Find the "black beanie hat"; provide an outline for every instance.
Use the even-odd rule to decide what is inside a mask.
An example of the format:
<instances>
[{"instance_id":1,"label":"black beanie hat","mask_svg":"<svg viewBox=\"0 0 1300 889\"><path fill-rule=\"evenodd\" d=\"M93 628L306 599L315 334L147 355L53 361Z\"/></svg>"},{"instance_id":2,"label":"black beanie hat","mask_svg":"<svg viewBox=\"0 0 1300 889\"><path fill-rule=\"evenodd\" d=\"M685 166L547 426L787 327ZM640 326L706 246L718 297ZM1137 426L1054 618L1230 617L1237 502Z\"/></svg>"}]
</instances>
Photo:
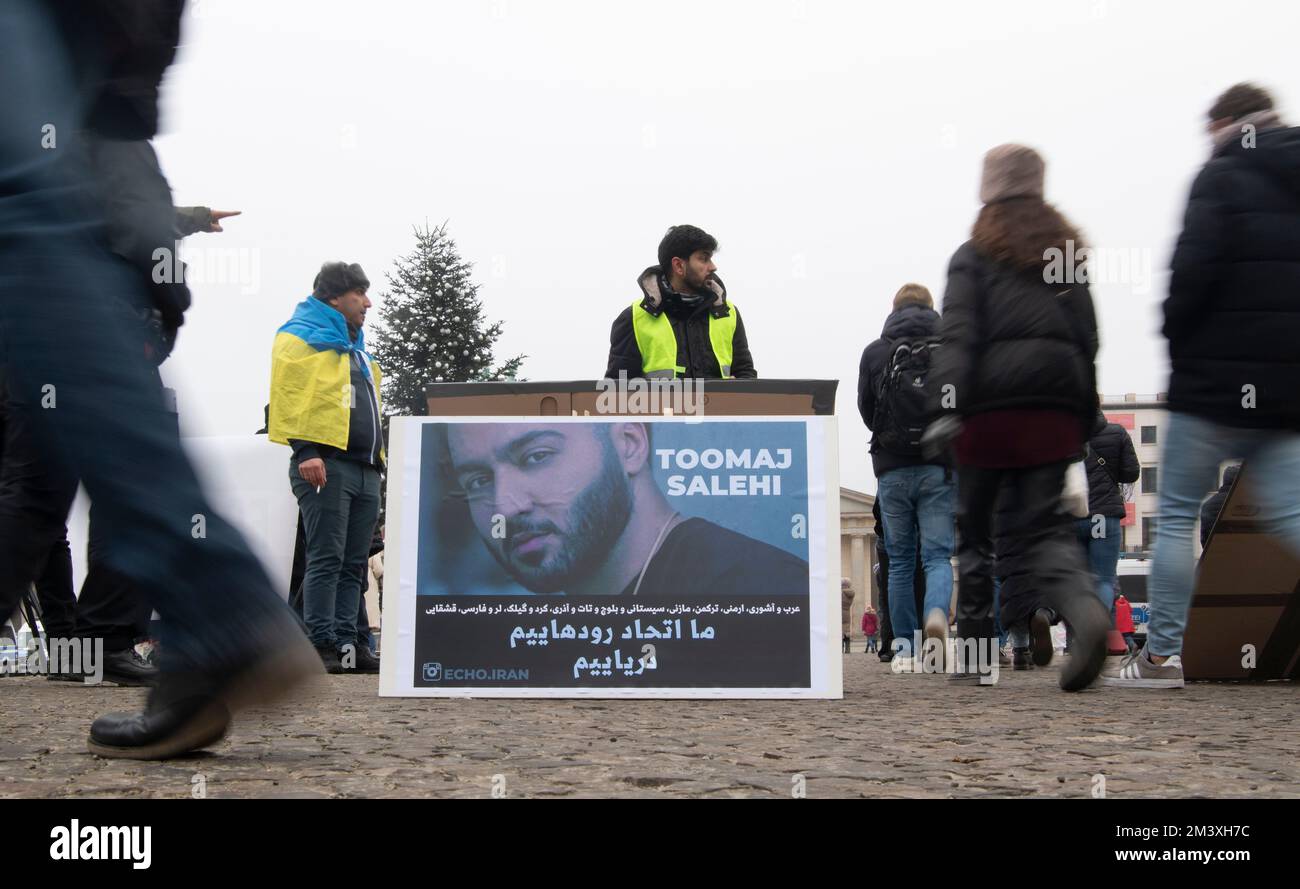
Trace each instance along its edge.
<instances>
[{"instance_id":1,"label":"black beanie hat","mask_svg":"<svg viewBox=\"0 0 1300 889\"><path fill-rule=\"evenodd\" d=\"M371 283L359 265L355 263L350 264L339 261L325 262L314 280L312 296L326 302L352 290L366 291Z\"/></svg>"}]
</instances>

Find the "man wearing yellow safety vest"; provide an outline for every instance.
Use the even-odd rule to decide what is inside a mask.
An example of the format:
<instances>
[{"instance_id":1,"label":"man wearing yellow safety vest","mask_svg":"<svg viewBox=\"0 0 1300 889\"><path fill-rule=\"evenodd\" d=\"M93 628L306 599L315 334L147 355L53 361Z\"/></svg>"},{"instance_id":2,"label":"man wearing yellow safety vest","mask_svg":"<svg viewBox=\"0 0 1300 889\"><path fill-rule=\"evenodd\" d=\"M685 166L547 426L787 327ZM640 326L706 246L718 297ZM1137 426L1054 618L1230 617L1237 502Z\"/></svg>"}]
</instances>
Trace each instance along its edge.
<instances>
[{"instance_id":1,"label":"man wearing yellow safety vest","mask_svg":"<svg viewBox=\"0 0 1300 889\"><path fill-rule=\"evenodd\" d=\"M269 440L293 447L289 468L290 484L300 506L306 540L306 565L303 583L303 615L309 636L328 672L378 672L378 658L358 641L357 626L368 555L380 507L380 473L385 460L381 430L380 369L365 349L363 325L370 302L366 294L370 282L358 264L324 263L313 285L313 293L296 306L292 319L280 328L274 341L268 427Z\"/></svg>"},{"instance_id":2,"label":"man wearing yellow safety vest","mask_svg":"<svg viewBox=\"0 0 1300 889\"><path fill-rule=\"evenodd\" d=\"M717 277L712 255L719 248L715 238L692 224L671 227L658 247L659 265L648 268L638 278L641 296L621 312L613 324L606 378L649 378L746 379L757 378L739 311L727 299L725 287Z\"/></svg>"}]
</instances>

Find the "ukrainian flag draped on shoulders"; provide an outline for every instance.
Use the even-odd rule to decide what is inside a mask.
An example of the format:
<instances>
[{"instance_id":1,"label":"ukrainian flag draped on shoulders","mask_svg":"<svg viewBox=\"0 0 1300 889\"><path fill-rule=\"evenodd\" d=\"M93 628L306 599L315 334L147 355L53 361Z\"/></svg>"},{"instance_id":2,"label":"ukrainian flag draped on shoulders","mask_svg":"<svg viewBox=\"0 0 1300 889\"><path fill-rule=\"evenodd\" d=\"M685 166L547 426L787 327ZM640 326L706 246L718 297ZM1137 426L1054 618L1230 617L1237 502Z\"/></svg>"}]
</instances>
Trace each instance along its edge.
<instances>
[{"instance_id":1,"label":"ukrainian flag draped on shoulders","mask_svg":"<svg viewBox=\"0 0 1300 889\"><path fill-rule=\"evenodd\" d=\"M298 304L291 319L278 330L273 345L268 435L271 442L286 443L291 439L299 439L346 450L348 445L350 412L354 403L351 390L351 362L353 353L359 353L367 377L382 411L380 392L381 373L378 364L365 350L363 329L352 341L344 315L325 303L310 296Z\"/></svg>"}]
</instances>

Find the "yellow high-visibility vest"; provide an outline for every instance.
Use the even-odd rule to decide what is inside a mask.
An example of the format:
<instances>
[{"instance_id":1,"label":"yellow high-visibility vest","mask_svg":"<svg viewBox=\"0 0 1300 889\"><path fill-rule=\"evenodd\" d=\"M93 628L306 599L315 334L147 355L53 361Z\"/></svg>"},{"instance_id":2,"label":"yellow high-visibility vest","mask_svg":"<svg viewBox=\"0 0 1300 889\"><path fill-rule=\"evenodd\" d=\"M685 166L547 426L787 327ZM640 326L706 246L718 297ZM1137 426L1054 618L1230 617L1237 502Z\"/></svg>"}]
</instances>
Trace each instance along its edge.
<instances>
[{"instance_id":1,"label":"yellow high-visibility vest","mask_svg":"<svg viewBox=\"0 0 1300 889\"><path fill-rule=\"evenodd\" d=\"M677 341L669 318L663 313L656 315L646 310L639 300L632 304L633 329L642 358L642 371L645 377L671 379L683 375L687 369L677 364ZM732 379L733 340L737 324L737 311L734 304L728 303L730 310L727 316L719 317L709 314L709 338L723 378Z\"/></svg>"}]
</instances>

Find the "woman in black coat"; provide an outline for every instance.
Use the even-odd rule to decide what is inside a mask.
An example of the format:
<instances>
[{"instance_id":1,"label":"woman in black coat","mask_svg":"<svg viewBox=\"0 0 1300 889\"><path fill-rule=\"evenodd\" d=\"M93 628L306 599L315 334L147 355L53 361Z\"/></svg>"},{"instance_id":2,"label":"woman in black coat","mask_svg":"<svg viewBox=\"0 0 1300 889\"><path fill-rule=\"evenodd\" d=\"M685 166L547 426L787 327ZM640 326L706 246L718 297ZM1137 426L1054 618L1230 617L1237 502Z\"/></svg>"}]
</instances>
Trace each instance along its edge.
<instances>
[{"instance_id":1,"label":"woman in black coat","mask_svg":"<svg viewBox=\"0 0 1300 889\"><path fill-rule=\"evenodd\" d=\"M1079 253L1084 246L1074 226L1043 200L1044 160L1029 147L1004 144L986 154L980 196L983 204L970 239L951 259L934 374L936 410L945 416L934 430L961 428L951 442L957 464L960 583L957 609L959 638L985 640L994 637L992 568L995 505L998 513L996 574L1001 583L1000 616L1023 663L1030 655L1041 666L1052 658L1050 623L1063 616L1075 631L1075 648L1060 677L1061 687L1073 691L1089 685L1103 666L1108 618L1095 594L1074 534L1073 518L1059 510L1067 465L1081 458L1098 407L1094 363L1098 343L1095 315ZM975 679L971 664L954 678Z\"/></svg>"}]
</instances>

